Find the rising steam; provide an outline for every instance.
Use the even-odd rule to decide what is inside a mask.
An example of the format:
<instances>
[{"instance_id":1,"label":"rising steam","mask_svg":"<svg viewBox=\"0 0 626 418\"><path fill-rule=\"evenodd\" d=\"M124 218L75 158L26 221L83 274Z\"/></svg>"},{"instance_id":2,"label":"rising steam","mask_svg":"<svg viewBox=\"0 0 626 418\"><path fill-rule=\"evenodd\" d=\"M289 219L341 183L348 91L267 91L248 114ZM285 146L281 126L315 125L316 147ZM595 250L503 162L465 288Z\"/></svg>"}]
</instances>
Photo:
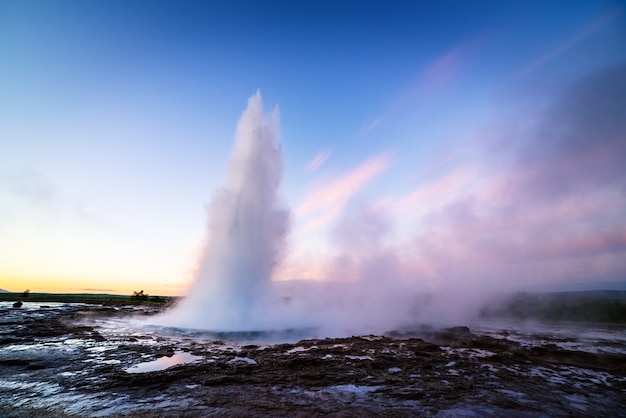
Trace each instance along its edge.
<instances>
[{"instance_id":1,"label":"rising steam","mask_svg":"<svg viewBox=\"0 0 626 418\"><path fill-rule=\"evenodd\" d=\"M575 281L623 281L626 241L624 202L626 146L624 108L626 64L616 68L588 75L558 97L547 111L538 109L534 128L494 134L483 143L484 154L475 152L443 169L440 177L405 196L391 196L371 202L353 198L361 186L390 165L386 155L366 161L361 167L307 197L294 215L314 218L300 230L312 229L316 221L331 222L331 242L320 257L291 248L291 259L282 260L289 215L279 204L278 194L282 168L281 153L277 138L278 111L265 115L259 93L251 97L238 125L235 145L224 186L216 195L210 208L208 234L196 278L185 299L157 321L162 324L217 331L315 329L317 336L335 336L382 332L419 323L467 324L482 305L494 295ZM272 276L285 279L306 278L317 280L272 281ZM508 138L519 138L517 147L510 147ZM273 271L280 260L283 274Z\"/></svg>"},{"instance_id":2,"label":"rising steam","mask_svg":"<svg viewBox=\"0 0 626 418\"><path fill-rule=\"evenodd\" d=\"M349 256L339 260L331 280L319 281L294 280L281 282L271 281L272 273L281 256L288 227L289 213L280 206L278 196L282 168L281 151L278 141L278 110L264 114L261 96L258 92L248 100L248 106L238 123L234 150L228 167L226 183L216 194L210 207L208 233L195 280L184 299L154 322L163 325L217 331L279 331L287 329L306 330L312 336L336 336L383 332L414 323L418 317L442 318L441 313L431 311L439 305L423 295L425 289L401 274L388 274L397 263L394 254L379 250L376 236L384 235L385 224L378 224L378 218L369 216L341 221L336 240L369 261L359 267L368 271L352 280L345 267L355 264ZM362 232L361 244L341 239L347 229L349 236L355 228Z\"/></svg>"},{"instance_id":3,"label":"rising steam","mask_svg":"<svg viewBox=\"0 0 626 418\"><path fill-rule=\"evenodd\" d=\"M248 106L239 120L233 153L227 170L226 183L216 194L210 207L208 231L196 278L185 299L164 317L164 322L174 325L214 330L247 330L257 328L262 325L270 290L270 277L284 244L284 239L288 225L288 212L280 207L277 195L282 173L281 150L278 141L278 108L268 114L264 113L261 96L258 92L248 100Z\"/></svg>"}]
</instances>

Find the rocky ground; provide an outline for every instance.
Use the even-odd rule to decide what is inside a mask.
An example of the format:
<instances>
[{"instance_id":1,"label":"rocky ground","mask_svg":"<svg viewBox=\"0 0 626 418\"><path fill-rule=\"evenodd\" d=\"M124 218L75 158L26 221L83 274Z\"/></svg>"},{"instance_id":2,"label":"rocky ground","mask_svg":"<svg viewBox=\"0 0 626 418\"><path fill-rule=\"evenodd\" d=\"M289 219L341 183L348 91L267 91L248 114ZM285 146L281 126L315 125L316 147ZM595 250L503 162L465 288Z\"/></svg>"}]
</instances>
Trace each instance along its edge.
<instances>
[{"instance_id":1,"label":"rocky ground","mask_svg":"<svg viewBox=\"0 0 626 418\"><path fill-rule=\"evenodd\" d=\"M135 326L126 318L152 314L156 308L26 303L19 310L4 302L0 307L0 416L13 417L182 417L235 416L521 416L626 416L626 334L624 328L569 329L534 331L516 329L460 327L440 329L423 326L386 335L327 339L306 339L293 343L274 344L246 341L251 335L217 340L215 335L171 334Z\"/></svg>"}]
</instances>

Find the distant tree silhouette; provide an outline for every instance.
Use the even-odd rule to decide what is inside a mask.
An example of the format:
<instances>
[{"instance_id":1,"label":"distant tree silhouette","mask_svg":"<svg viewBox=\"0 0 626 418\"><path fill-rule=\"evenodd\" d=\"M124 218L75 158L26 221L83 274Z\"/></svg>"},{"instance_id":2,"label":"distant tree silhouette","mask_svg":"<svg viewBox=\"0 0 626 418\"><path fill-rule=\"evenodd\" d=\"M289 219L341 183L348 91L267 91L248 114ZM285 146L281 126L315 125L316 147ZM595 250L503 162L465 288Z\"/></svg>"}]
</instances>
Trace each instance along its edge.
<instances>
[{"instance_id":1,"label":"distant tree silhouette","mask_svg":"<svg viewBox=\"0 0 626 418\"><path fill-rule=\"evenodd\" d=\"M24 298L29 296L30 290L28 289L26 289L22 294L21 296L24 297Z\"/></svg>"},{"instance_id":2,"label":"distant tree silhouette","mask_svg":"<svg viewBox=\"0 0 626 418\"><path fill-rule=\"evenodd\" d=\"M143 292L145 291L141 290L139 292L135 291L133 291L133 296L132 294L131 299L138 300L147 300L149 295Z\"/></svg>"}]
</instances>

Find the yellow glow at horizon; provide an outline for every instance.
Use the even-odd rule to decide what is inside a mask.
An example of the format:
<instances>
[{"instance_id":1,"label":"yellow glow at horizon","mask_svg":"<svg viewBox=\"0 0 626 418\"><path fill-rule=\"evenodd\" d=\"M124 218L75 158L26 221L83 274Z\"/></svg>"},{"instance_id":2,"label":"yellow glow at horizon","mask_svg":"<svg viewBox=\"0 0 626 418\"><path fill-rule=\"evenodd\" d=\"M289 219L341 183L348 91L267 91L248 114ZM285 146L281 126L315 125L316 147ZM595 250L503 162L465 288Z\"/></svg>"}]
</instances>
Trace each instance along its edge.
<instances>
[{"instance_id":1,"label":"yellow glow at horizon","mask_svg":"<svg viewBox=\"0 0 626 418\"><path fill-rule=\"evenodd\" d=\"M27 276L17 276L0 273L0 289L12 292L22 292L28 289L34 293L105 293L125 295L126 294L130 295L134 291L144 290L148 295L171 296L183 296L187 287L183 282L176 285L157 283L152 284L139 280L110 279L106 280L88 278L83 277L81 278L62 276L49 276L45 277Z\"/></svg>"},{"instance_id":2,"label":"yellow glow at horizon","mask_svg":"<svg viewBox=\"0 0 626 418\"><path fill-rule=\"evenodd\" d=\"M150 243L130 239L122 234L118 237L92 231L77 231L68 229L64 231L54 230L47 234L38 234L31 230L29 234L12 234L11 239L0 244L0 289L19 292L29 289L34 292L105 293L129 294L133 291L143 289L147 294L162 295L178 295L184 292L184 283L189 275L187 264L193 262L184 251L176 251L166 246L149 245ZM94 291L85 289L109 289L106 291Z\"/></svg>"}]
</instances>

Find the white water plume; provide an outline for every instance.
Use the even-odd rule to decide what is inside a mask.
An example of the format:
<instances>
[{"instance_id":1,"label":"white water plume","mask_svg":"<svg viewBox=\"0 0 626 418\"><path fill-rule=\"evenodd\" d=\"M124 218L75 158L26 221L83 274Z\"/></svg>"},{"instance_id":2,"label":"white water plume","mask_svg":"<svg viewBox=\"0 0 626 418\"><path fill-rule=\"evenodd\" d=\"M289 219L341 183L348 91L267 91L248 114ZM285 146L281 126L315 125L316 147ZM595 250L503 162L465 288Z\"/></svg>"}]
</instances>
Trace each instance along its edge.
<instances>
[{"instance_id":1,"label":"white water plume","mask_svg":"<svg viewBox=\"0 0 626 418\"><path fill-rule=\"evenodd\" d=\"M270 291L271 274L283 247L289 219L288 211L280 207L277 194L282 174L282 154L278 139L278 127L279 113L277 108L268 114L264 113L260 91L248 99L248 105L238 123L234 150L228 167L225 185L217 192L209 209L208 233L195 280L184 300L158 321L165 324L184 327L231 331L257 329L265 322L263 318Z\"/></svg>"}]
</instances>

